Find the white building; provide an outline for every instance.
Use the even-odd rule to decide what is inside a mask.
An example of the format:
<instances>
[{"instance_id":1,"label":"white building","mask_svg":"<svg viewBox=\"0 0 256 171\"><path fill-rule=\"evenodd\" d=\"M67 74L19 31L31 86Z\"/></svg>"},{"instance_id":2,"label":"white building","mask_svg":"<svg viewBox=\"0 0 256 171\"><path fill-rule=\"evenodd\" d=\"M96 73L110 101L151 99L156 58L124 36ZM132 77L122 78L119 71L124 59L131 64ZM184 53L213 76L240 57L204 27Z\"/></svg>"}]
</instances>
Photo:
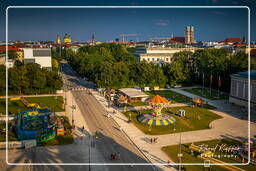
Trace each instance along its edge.
<instances>
[{"instance_id":1,"label":"white building","mask_svg":"<svg viewBox=\"0 0 256 171\"><path fill-rule=\"evenodd\" d=\"M52 64L51 49L49 48L24 48L24 64L31 63L36 63L40 65L42 67L50 69L52 68Z\"/></svg>"},{"instance_id":2,"label":"white building","mask_svg":"<svg viewBox=\"0 0 256 171\"><path fill-rule=\"evenodd\" d=\"M137 48L134 54L136 57L138 61L143 61L152 62L158 64L166 63L170 63L174 53L180 52L183 51L189 51L194 52L199 48L195 48L191 47L193 48Z\"/></svg>"},{"instance_id":3,"label":"white building","mask_svg":"<svg viewBox=\"0 0 256 171\"><path fill-rule=\"evenodd\" d=\"M251 100L251 107L255 106L256 108L256 70L252 70L250 74L250 94L248 94L248 72L240 72L236 74L232 74L231 77L231 87L229 101L230 102L238 105L247 107L248 105L248 95L250 96Z\"/></svg>"},{"instance_id":4,"label":"white building","mask_svg":"<svg viewBox=\"0 0 256 171\"><path fill-rule=\"evenodd\" d=\"M15 64L15 60L11 59L8 59L6 63L6 65L9 69L10 68L14 67Z\"/></svg>"}]
</instances>

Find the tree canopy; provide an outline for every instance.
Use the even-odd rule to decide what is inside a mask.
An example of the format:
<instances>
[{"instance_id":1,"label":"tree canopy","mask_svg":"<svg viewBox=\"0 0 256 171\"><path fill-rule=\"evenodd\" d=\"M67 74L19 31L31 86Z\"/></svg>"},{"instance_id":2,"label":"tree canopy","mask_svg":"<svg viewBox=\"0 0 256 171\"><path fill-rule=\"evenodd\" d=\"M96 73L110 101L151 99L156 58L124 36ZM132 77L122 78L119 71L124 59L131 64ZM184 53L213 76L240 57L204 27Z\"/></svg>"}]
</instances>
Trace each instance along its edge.
<instances>
[{"instance_id":1,"label":"tree canopy","mask_svg":"<svg viewBox=\"0 0 256 171\"><path fill-rule=\"evenodd\" d=\"M202 84L202 77L204 76L205 84L206 86L210 84L210 76L212 79L212 88L218 88L218 79L221 78L222 84L221 90L225 91L229 91L230 87L230 75L234 73L247 70L248 64L248 58L246 54L242 52L240 52L234 55L229 53L224 49L208 49L198 50L193 53L189 51L182 51L174 54L171 63L165 63L161 67L152 63L142 62L138 62L132 54L131 52L134 52L134 48L128 48L124 46L104 43L104 44L93 46L85 46L80 48L77 54L73 54L69 61L73 67L78 73L92 81L95 82L98 87L111 87L115 88L139 86L157 86L164 87L167 83L172 87L179 84L183 85Z\"/></svg>"},{"instance_id":2,"label":"tree canopy","mask_svg":"<svg viewBox=\"0 0 256 171\"><path fill-rule=\"evenodd\" d=\"M63 84L61 77L59 76L57 71L45 69L40 67L40 65L36 64L28 64L20 66L15 66L12 68L8 69L8 90L9 94L36 94L51 93L55 93L57 89L58 90L62 88ZM1 83L5 81L3 76L4 70L3 71L4 65L0 66L1 77L0 81ZM1 94L5 94L5 86L1 86L6 84L1 84L0 91L1 89Z\"/></svg>"}]
</instances>

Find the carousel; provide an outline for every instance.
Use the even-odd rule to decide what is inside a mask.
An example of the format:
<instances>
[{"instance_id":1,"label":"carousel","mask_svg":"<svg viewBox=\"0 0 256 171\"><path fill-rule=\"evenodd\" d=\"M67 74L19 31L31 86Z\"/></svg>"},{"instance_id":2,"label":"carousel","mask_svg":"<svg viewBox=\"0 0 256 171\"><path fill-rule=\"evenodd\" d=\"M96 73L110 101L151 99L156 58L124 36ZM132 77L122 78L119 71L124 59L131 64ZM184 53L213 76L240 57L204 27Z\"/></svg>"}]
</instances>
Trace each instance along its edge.
<instances>
[{"instance_id":1,"label":"carousel","mask_svg":"<svg viewBox=\"0 0 256 171\"><path fill-rule=\"evenodd\" d=\"M171 117L170 115L161 113L162 108L167 104L169 103L169 101L162 97L158 95L157 95L152 98L148 100L148 102L151 106L154 112L152 113L145 113L138 116L138 121L145 124L150 125L163 126L172 124L176 121L175 118Z\"/></svg>"}]
</instances>

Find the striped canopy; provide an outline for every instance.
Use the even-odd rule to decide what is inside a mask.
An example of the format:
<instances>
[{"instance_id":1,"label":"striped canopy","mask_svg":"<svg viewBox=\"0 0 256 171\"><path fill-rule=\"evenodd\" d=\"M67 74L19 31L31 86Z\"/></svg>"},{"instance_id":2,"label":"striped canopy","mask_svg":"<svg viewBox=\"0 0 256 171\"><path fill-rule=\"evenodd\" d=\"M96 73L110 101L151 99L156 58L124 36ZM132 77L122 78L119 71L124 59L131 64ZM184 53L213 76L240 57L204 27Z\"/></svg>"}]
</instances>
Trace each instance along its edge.
<instances>
[{"instance_id":1,"label":"striped canopy","mask_svg":"<svg viewBox=\"0 0 256 171\"><path fill-rule=\"evenodd\" d=\"M163 104L168 103L168 99L167 101L165 98L158 95L155 96L148 101L150 103L157 104L161 104L159 103Z\"/></svg>"},{"instance_id":2,"label":"striped canopy","mask_svg":"<svg viewBox=\"0 0 256 171\"><path fill-rule=\"evenodd\" d=\"M164 115L160 118L155 117L150 114L142 114L144 115L140 115L138 118L138 121L145 124L150 125L163 126L167 125L174 124L175 120L176 122L175 118L172 117L168 115L162 114Z\"/></svg>"}]
</instances>

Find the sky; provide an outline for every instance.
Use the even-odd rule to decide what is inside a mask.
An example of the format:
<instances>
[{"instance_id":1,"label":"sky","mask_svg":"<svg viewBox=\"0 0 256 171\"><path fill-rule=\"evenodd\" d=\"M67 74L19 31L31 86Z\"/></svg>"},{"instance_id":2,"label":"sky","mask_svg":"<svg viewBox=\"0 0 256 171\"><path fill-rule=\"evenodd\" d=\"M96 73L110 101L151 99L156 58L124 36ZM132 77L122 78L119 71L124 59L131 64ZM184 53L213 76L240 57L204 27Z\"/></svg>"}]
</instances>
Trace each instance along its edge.
<instances>
[{"instance_id":1,"label":"sky","mask_svg":"<svg viewBox=\"0 0 256 171\"><path fill-rule=\"evenodd\" d=\"M80 41L89 41L95 32L97 41L110 41L119 38L119 34L124 33L139 35L135 37L129 37L125 40L147 40L151 37L168 37L172 34L175 36L185 36L185 26L192 25L195 29L195 39L198 41L219 41L229 37L247 37L248 33L248 8L210 8L206 9L184 8L168 8L164 9L154 8L147 9L143 8L81 8L77 9L67 8L63 9L49 8L10 8L8 11L8 31L9 41L30 41L28 40L36 41L40 40L47 41L55 41L58 34L63 38L66 33L70 34L73 40ZM0 0L1 11L0 16L0 41L5 41L5 9L7 6L42 5L46 6L53 5L60 5L64 6L69 5L108 5L117 6L115 5L139 6L143 5L148 6L156 5L161 6L180 6L185 5L190 6L201 5L199 6L216 5L248 6L251 11L251 40L256 40L256 23L254 17L256 14L256 1L238 0L225 0L220 2L219 0L209 0L179 1L168 0L158 1L143 0L137 1L97 1L97 3L90 1L64 1L39 1L35 2L28 0L21 1L11 0Z\"/></svg>"}]
</instances>

